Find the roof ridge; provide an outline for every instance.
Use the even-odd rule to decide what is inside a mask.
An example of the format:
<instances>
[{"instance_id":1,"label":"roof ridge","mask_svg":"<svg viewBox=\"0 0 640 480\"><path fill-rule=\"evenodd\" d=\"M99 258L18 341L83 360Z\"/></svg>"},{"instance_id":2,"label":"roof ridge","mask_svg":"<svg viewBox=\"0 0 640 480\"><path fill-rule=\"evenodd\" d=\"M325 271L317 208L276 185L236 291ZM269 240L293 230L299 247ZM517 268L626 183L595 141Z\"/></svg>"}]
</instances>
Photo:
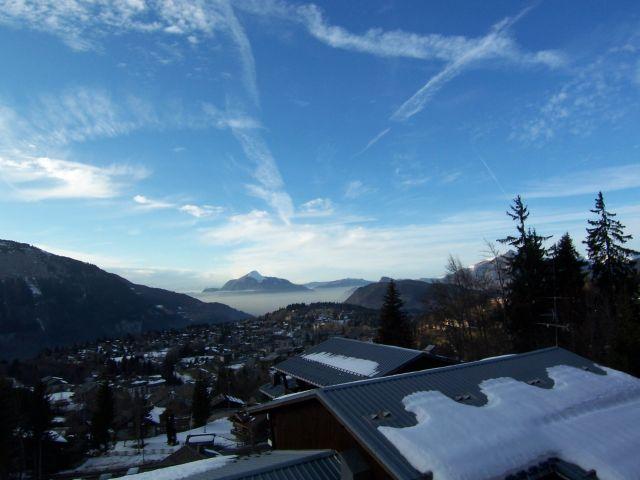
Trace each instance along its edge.
<instances>
[{"instance_id":1,"label":"roof ridge","mask_svg":"<svg viewBox=\"0 0 640 480\"><path fill-rule=\"evenodd\" d=\"M374 341L365 341L343 337L336 336L331 338L327 340L332 340L334 339L339 340L343 340L363 344L371 345L376 347L385 348L389 348L401 350L409 352L424 353L424 351L422 350L415 349L386 344L373 342ZM321 345L321 343L317 345Z\"/></svg>"}]
</instances>

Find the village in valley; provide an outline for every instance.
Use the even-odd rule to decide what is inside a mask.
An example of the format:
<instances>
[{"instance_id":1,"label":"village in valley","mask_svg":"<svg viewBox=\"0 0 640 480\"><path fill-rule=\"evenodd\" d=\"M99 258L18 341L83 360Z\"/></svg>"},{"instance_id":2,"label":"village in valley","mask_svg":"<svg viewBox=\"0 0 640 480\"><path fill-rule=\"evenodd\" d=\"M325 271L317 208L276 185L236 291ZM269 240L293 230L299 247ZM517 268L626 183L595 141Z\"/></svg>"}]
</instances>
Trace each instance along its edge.
<instances>
[{"instance_id":1,"label":"village in valley","mask_svg":"<svg viewBox=\"0 0 640 480\"><path fill-rule=\"evenodd\" d=\"M207 457L205 450L219 455L260 451L266 447L266 428L258 431L241 412L248 406L269 399L274 375L273 366L330 337L346 335L368 341L374 336L377 312L362 307L337 304L300 305L287 307L262 317L232 324L192 326L186 329L155 332L89 343L79 346L48 349L32 360L18 360L0 365L8 380L16 387L41 381L46 388L54 415L51 430L58 464L72 466L59 474L59 478L95 478L107 473L113 475ZM108 445L104 450L89 446L89 424L100 386L107 382L113 396L114 417ZM210 401L207 423L194 428L192 417L193 392L197 379L206 384ZM176 445L167 445L167 417L170 413L176 433Z\"/></svg>"}]
</instances>

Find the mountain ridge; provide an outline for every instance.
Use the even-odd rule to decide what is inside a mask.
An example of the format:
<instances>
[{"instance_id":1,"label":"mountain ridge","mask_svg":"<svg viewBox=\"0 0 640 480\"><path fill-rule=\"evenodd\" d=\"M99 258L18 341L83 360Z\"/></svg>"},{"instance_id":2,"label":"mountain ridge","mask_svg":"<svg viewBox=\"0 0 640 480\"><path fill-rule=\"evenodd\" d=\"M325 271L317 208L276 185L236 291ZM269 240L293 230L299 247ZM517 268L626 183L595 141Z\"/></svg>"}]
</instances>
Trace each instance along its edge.
<instances>
[{"instance_id":1,"label":"mountain ridge","mask_svg":"<svg viewBox=\"0 0 640 480\"><path fill-rule=\"evenodd\" d=\"M65 345L96 339L170 328L178 328L197 323L221 323L249 318L250 315L220 303L206 303L184 294L133 283L113 273L107 272L94 265L67 257L55 255L28 244L0 239L0 358L25 357L36 353L43 348Z\"/></svg>"}]
</instances>

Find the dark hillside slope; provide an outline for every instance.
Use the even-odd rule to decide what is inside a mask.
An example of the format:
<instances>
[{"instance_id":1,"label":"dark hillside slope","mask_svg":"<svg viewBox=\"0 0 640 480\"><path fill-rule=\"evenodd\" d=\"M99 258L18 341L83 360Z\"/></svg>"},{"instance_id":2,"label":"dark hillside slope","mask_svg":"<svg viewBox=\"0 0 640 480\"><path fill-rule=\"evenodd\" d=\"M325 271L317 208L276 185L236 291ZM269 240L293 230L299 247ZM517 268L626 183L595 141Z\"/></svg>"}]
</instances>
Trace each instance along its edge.
<instances>
[{"instance_id":1,"label":"dark hillside slope","mask_svg":"<svg viewBox=\"0 0 640 480\"><path fill-rule=\"evenodd\" d=\"M250 316L221 303L205 303L187 295L135 284L117 275L106 272L93 265L49 253L29 245L0 239L0 358L25 357L36 353L43 348L132 333L138 333L148 330L183 327L192 323L219 323L243 319Z\"/></svg>"},{"instance_id":2,"label":"dark hillside slope","mask_svg":"<svg viewBox=\"0 0 640 480\"><path fill-rule=\"evenodd\" d=\"M405 306L405 310L409 312L418 312L425 311L430 303L435 302L435 294L438 287L434 283L430 283L418 280L396 280L395 282ZM344 303L357 305L373 309L380 309L388 287L388 281L381 281L357 288Z\"/></svg>"}]
</instances>

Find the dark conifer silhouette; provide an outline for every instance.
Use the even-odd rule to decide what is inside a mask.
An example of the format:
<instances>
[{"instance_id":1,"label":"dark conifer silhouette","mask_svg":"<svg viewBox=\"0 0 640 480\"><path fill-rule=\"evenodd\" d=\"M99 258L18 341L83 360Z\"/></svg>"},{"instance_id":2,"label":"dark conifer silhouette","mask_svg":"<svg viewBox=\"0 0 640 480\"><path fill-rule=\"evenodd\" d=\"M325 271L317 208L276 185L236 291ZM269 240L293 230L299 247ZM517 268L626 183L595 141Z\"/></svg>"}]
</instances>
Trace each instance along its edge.
<instances>
[{"instance_id":1,"label":"dark conifer silhouette","mask_svg":"<svg viewBox=\"0 0 640 480\"><path fill-rule=\"evenodd\" d=\"M165 425L167 440L168 445L172 446L177 444L177 435L175 423L175 416L171 410L167 410L164 416Z\"/></svg>"},{"instance_id":2,"label":"dark conifer silhouette","mask_svg":"<svg viewBox=\"0 0 640 480\"><path fill-rule=\"evenodd\" d=\"M110 441L110 430L113 425L115 404L112 390L108 382L106 381L101 383L96 394L95 405L91 421L91 438L93 443L96 448L107 449Z\"/></svg>"},{"instance_id":3,"label":"dark conifer silhouette","mask_svg":"<svg viewBox=\"0 0 640 480\"><path fill-rule=\"evenodd\" d=\"M518 194L507 214L516 224L517 236L508 236L497 241L510 245L514 250L514 255L508 259L508 270L510 281L507 288L506 309L509 329L514 347L519 353L542 346L548 346L551 337L541 327L540 323L548 322L551 307L546 256L546 250L543 245L548 238L537 234L536 230L526 225L529 214L528 208Z\"/></svg>"},{"instance_id":4,"label":"dark conifer silhouette","mask_svg":"<svg viewBox=\"0 0 640 480\"><path fill-rule=\"evenodd\" d=\"M376 342L382 344L393 345L408 348L415 348L415 337L412 324L403 309L403 302L397 289L394 281L390 280L383 304L380 311L380 323Z\"/></svg>"},{"instance_id":5,"label":"dark conifer silhouette","mask_svg":"<svg viewBox=\"0 0 640 480\"><path fill-rule=\"evenodd\" d=\"M194 386L192 401L192 416L193 426L196 427L204 426L207 422L210 412L210 398L206 382L202 378L198 378Z\"/></svg>"},{"instance_id":6,"label":"dark conifer silhouette","mask_svg":"<svg viewBox=\"0 0 640 480\"><path fill-rule=\"evenodd\" d=\"M625 226L615 218L617 214L607 211L602 192L598 192L595 202L595 208L590 211L596 215L595 220L588 220L587 237L585 241L589 258L592 263L592 273L593 279L597 286L604 291L610 292L624 282L634 272L630 256L640 253L624 246L633 236L624 233Z\"/></svg>"}]
</instances>

